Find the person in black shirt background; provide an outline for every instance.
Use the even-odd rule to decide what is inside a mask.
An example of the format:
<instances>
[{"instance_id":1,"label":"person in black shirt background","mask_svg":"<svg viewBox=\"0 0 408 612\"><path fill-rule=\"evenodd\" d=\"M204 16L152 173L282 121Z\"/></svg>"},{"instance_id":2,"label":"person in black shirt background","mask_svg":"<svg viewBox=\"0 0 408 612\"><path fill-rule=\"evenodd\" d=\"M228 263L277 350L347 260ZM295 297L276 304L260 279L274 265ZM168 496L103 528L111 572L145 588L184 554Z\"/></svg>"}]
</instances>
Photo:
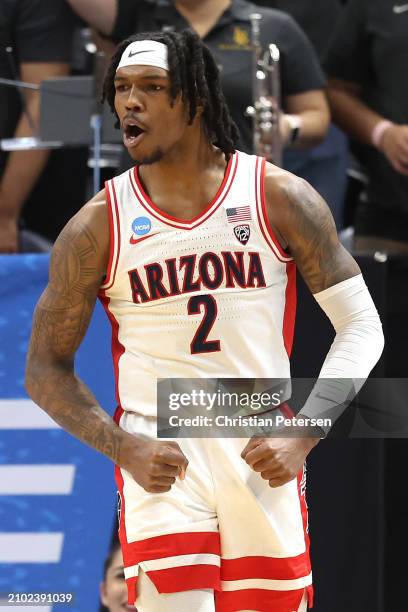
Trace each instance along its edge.
<instances>
[{"instance_id":1,"label":"person in black shirt background","mask_svg":"<svg viewBox=\"0 0 408 612\"><path fill-rule=\"evenodd\" d=\"M86 163L88 152L84 149L50 151L46 150L0 151L0 253L16 253L19 249L18 229L20 214L26 227L54 241L61 229L82 204L86 190L87 170ZM75 16L64 0L53 0L51 11L48 0L0 0L0 77L7 79L17 79L36 84L47 78L69 75L74 32ZM18 138L36 135L40 111L40 97L38 92L28 89L20 90L0 84L0 139ZM22 98L27 111L23 112ZM76 180L72 181L73 174Z\"/></svg>"},{"instance_id":2,"label":"person in black shirt background","mask_svg":"<svg viewBox=\"0 0 408 612\"><path fill-rule=\"evenodd\" d=\"M366 173L368 182L360 197L354 219L355 234L354 249L358 252L396 254L389 261L387 306L387 339L385 356L388 376L404 377L408 375L406 352L408 333L406 318L408 310L408 81L406 77L408 61L408 7L406 3L397 4L392 0L349 0L328 51L325 66L330 77L328 93L334 119L352 138L354 152Z\"/></svg>"},{"instance_id":3,"label":"person in black shirt background","mask_svg":"<svg viewBox=\"0 0 408 612\"><path fill-rule=\"evenodd\" d=\"M285 165L289 170L306 178L323 196L329 203L339 231L345 223L344 202L348 182L347 175L347 170L350 164L347 139L337 126L332 124L324 142L320 145L306 151L287 151L285 158ZM288 13L296 20L307 35L314 47L320 60L322 61L337 22L342 12L342 3L338 0L257 0L257 4L281 10Z\"/></svg>"},{"instance_id":4,"label":"person in black shirt background","mask_svg":"<svg viewBox=\"0 0 408 612\"><path fill-rule=\"evenodd\" d=\"M375 256L380 250L387 259L387 290L385 362L387 376L408 378L406 350L408 339L407 315L408 311L408 81L407 77L408 55L408 3L403 0L349 0L328 51L325 66L330 77L329 98L335 121L353 138L353 149L367 175L368 182L358 204L355 216L355 249ZM407 494L404 486L407 444L405 439L386 440L384 470L386 474L385 507L385 610L398 610L406 597L406 569L397 552L407 548L406 521ZM390 409L394 411L396 402L400 404L401 414L406 408L406 397L390 397Z\"/></svg>"},{"instance_id":5,"label":"person in black shirt background","mask_svg":"<svg viewBox=\"0 0 408 612\"><path fill-rule=\"evenodd\" d=\"M341 14L342 8L341 0L257 0L257 4L287 12L297 21L304 31L313 45L319 57L322 61L334 28Z\"/></svg>"},{"instance_id":6,"label":"person in black shirt background","mask_svg":"<svg viewBox=\"0 0 408 612\"><path fill-rule=\"evenodd\" d=\"M231 113L241 132L239 148L247 152L252 151L252 122L245 115L246 107L253 103L251 86L252 58L250 23L249 17L252 12L262 13L261 35L263 46L274 41L281 50L281 74L283 109L286 114L299 116L301 120L300 131L294 130L288 119L282 122L283 141L288 146L308 148L320 143L326 134L329 121L328 109L323 91L325 80L312 46L303 32L293 19L285 13L257 6L244 0L180 0L174 3L167 0L150 1L146 0L106 0L101 8L99 0L69 0L72 7L86 20L116 43L134 32L167 29L181 30L191 26L203 39L214 55L221 69L222 84ZM295 135L296 143L290 143Z\"/></svg>"},{"instance_id":7,"label":"person in black shirt background","mask_svg":"<svg viewBox=\"0 0 408 612\"><path fill-rule=\"evenodd\" d=\"M355 152L367 173L369 181L366 193L358 207L355 219L355 227L358 247L404 251L408 252L408 81L407 76L408 54L408 5L388 0L349 0L330 46L325 63L326 70L330 77L329 98L334 119L353 139Z\"/></svg>"}]
</instances>

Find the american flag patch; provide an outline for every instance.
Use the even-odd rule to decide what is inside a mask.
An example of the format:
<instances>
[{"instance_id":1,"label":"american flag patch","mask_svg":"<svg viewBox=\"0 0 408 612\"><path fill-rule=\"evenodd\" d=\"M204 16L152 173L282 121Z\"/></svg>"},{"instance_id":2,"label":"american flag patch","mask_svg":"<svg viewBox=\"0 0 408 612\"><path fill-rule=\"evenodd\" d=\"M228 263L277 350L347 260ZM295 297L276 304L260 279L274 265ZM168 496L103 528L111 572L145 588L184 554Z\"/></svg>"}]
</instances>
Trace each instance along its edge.
<instances>
[{"instance_id":1,"label":"american flag patch","mask_svg":"<svg viewBox=\"0 0 408 612\"><path fill-rule=\"evenodd\" d=\"M251 220L251 212L249 204L248 206L244 206L226 209L227 218L229 223L233 223L242 221L247 220Z\"/></svg>"}]
</instances>

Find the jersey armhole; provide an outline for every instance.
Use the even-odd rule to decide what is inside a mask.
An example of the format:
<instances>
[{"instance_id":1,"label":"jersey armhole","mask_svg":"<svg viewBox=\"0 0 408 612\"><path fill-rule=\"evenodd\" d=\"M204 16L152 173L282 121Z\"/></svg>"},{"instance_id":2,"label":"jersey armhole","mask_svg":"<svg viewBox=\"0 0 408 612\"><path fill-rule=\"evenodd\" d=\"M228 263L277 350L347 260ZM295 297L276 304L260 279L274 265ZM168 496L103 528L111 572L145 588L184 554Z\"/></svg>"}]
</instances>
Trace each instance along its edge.
<instances>
[{"instance_id":1,"label":"jersey armhole","mask_svg":"<svg viewBox=\"0 0 408 612\"><path fill-rule=\"evenodd\" d=\"M285 252L279 243L268 219L265 192L265 176L266 162L265 158L258 157L256 162L255 175L256 186L255 190L257 214L260 228L263 236L265 240L279 261L285 263L293 261L293 258Z\"/></svg>"},{"instance_id":2,"label":"jersey armhole","mask_svg":"<svg viewBox=\"0 0 408 612\"><path fill-rule=\"evenodd\" d=\"M104 292L112 287L115 280L116 271L119 257L120 247L120 226L118 206L114 183L114 179L105 182L105 191L107 199L109 230L109 256L106 276L103 285L99 288Z\"/></svg>"}]
</instances>

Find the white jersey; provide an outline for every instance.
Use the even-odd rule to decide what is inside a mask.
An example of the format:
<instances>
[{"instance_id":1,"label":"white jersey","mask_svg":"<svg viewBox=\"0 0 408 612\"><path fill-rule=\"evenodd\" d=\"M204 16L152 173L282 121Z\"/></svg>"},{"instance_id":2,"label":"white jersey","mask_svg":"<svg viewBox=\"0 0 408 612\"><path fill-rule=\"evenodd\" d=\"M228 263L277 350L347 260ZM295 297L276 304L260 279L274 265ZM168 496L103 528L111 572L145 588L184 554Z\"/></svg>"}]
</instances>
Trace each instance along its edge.
<instances>
[{"instance_id":1,"label":"white jersey","mask_svg":"<svg viewBox=\"0 0 408 612\"><path fill-rule=\"evenodd\" d=\"M137 166L106 183L110 221L110 258L107 276L99 294L112 324L114 360L118 403L124 410L150 416L156 415L156 382L158 378L239 378L290 378L289 356L293 335L296 295L295 265L291 257L280 247L267 220L264 191L265 160L237 151L229 160L224 179L213 201L194 219L187 221L175 218L160 210L143 190Z\"/></svg>"}]
</instances>

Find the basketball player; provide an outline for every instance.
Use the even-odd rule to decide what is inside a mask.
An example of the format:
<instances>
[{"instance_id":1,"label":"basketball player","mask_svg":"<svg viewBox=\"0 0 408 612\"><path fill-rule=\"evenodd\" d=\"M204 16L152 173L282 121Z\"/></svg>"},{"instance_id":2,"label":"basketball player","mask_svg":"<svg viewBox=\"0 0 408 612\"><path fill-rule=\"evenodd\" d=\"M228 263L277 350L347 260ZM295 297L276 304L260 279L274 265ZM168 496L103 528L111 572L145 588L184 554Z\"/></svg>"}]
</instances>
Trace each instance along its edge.
<instances>
[{"instance_id":1,"label":"basketball player","mask_svg":"<svg viewBox=\"0 0 408 612\"><path fill-rule=\"evenodd\" d=\"M328 207L307 183L259 158L235 151L237 133L222 95L215 61L194 33L143 33L121 43L111 61L103 91L123 130L123 139L136 167L114 179L73 218L60 235L52 255L49 283L37 306L27 368L27 388L34 401L48 412L61 426L114 461L121 500L120 534L129 599L142 612L226 612L236 610L303 612L312 599L303 463L318 439L250 439L245 446L239 439L182 439L177 442L156 440L156 378L161 377L290 377L289 358L293 334L295 299L295 264L338 333L322 368L321 376L365 378L380 356L383 344L380 320L356 263L339 243ZM74 371L74 354L85 334L98 295L112 323L118 409L113 423Z\"/></svg>"}]
</instances>

